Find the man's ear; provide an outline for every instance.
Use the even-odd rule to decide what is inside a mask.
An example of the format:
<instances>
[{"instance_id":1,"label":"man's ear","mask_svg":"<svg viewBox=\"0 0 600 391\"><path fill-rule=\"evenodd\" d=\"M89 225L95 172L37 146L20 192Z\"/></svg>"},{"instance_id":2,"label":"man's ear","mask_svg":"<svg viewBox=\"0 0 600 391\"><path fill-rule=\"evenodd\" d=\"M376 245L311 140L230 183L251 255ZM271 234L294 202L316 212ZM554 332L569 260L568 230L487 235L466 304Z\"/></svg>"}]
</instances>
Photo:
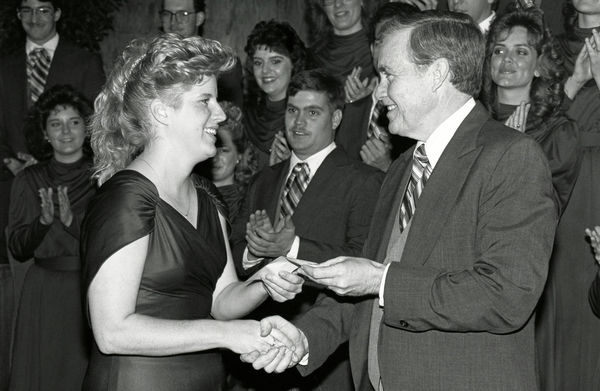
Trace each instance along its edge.
<instances>
[{"instance_id":1,"label":"man's ear","mask_svg":"<svg viewBox=\"0 0 600 391\"><path fill-rule=\"evenodd\" d=\"M432 84L432 90L435 91L440 88L443 84L450 76L450 68L448 60L444 58L440 58L430 65L429 71L431 75L433 83Z\"/></svg>"},{"instance_id":2,"label":"man's ear","mask_svg":"<svg viewBox=\"0 0 600 391\"><path fill-rule=\"evenodd\" d=\"M58 22L62 14L62 12L60 8L57 8L54 13L54 22Z\"/></svg>"},{"instance_id":3,"label":"man's ear","mask_svg":"<svg viewBox=\"0 0 600 391\"><path fill-rule=\"evenodd\" d=\"M158 122L164 125L169 124L170 114L170 108L158 99L154 99L150 105L150 112L153 118Z\"/></svg>"},{"instance_id":4,"label":"man's ear","mask_svg":"<svg viewBox=\"0 0 600 391\"><path fill-rule=\"evenodd\" d=\"M197 12L196 13L196 27L200 27L205 21L205 13L201 11Z\"/></svg>"},{"instance_id":5,"label":"man's ear","mask_svg":"<svg viewBox=\"0 0 600 391\"><path fill-rule=\"evenodd\" d=\"M342 111L341 109L337 109L333 112L332 119L332 127L334 131L336 130L341 122L342 118Z\"/></svg>"}]
</instances>

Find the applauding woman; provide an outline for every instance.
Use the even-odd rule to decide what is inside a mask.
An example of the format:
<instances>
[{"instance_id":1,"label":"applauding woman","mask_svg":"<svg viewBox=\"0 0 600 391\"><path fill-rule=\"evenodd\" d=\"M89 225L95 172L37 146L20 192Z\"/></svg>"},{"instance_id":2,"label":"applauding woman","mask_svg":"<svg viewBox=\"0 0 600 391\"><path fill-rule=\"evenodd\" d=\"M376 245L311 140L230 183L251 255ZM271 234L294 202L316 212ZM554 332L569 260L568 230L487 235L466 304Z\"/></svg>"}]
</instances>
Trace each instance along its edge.
<instances>
[{"instance_id":1,"label":"applauding woman","mask_svg":"<svg viewBox=\"0 0 600 391\"><path fill-rule=\"evenodd\" d=\"M150 42L134 41L127 47L96 102L96 112L92 124L92 146L96 154L96 173L102 186L90 206L83 230L85 301L95 341L84 386L88 390L219 390L224 388L225 377L219 347L242 353L256 350L267 351L276 343L273 336L260 337L259 322L249 320L223 321L244 316L264 300L267 294L262 282L252 281L241 283L237 280L231 258L222 206L214 195L215 189L209 181L191 174L194 165L215 155L218 124L226 118L217 101L216 77L233 66L235 60L232 52L215 41L194 37L183 39L175 34L166 34ZM282 354L293 354L281 347Z\"/></svg>"},{"instance_id":2,"label":"applauding woman","mask_svg":"<svg viewBox=\"0 0 600 391\"><path fill-rule=\"evenodd\" d=\"M87 365L88 347L86 342L88 338L81 303L79 242L81 222L86 208L95 191L91 176L91 155L86 130L86 120L91 113L90 104L78 93L66 86L56 86L42 94L28 117L25 128L28 148L40 163L26 168L17 175L12 186L8 231L10 251L17 260L24 261L33 258L34 262L26 275L19 305L10 390L53 389L80 389Z\"/></svg>"},{"instance_id":3,"label":"applauding woman","mask_svg":"<svg viewBox=\"0 0 600 391\"><path fill-rule=\"evenodd\" d=\"M517 130L530 135L541 145L548 159L552 173L556 201L560 214L565 209L577 177L580 162L579 147L579 133L575 122L566 117L560 106L564 97L563 85L564 73L561 58L556 48L556 42L544 25L542 15L538 10L512 12L503 15L492 24L487 41L482 98L494 118Z\"/></svg>"}]
</instances>

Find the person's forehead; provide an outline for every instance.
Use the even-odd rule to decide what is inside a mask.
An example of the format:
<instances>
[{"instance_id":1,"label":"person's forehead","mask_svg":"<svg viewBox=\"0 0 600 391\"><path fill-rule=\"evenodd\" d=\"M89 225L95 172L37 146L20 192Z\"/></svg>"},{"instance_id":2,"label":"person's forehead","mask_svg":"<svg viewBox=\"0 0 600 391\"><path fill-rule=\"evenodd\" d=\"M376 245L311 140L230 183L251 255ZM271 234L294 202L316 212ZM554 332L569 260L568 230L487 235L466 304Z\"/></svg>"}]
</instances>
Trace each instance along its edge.
<instances>
[{"instance_id":1,"label":"person's forehead","mask_svg":"<svg viewBox=\"0 0 600 391\"><path fill-rule=\"evenodd\" d=\"M163 0L163 7L164 9L175 10L184 10L193 11L194 9L194 0Z\"/></svg>"},{"instance_id":2,"label":"person's forehead","mask_svg":"<svg viewBox=\"0 0 600 391\"><path fill-rule=\"evenodd\" d=\"M410 38L411 32L412 29L407 28L388 33L384 36L382 42L381 41L380 54L382 57L390 57L401 56L406 52L408 48L408 42Z\"/></svg>"},{"instance_id":3,"label":"person's forehead","mask_svg":"<svg viewBox=\"0 0 600 391\"><path fill-rule=\"evenodd\" d=\"M322 91L306 90L301 90L288 98L288 103L292 104L298 107L319 107L326 108L329 103L328 97L326 93Z\"/></svg>"}]
</instances>

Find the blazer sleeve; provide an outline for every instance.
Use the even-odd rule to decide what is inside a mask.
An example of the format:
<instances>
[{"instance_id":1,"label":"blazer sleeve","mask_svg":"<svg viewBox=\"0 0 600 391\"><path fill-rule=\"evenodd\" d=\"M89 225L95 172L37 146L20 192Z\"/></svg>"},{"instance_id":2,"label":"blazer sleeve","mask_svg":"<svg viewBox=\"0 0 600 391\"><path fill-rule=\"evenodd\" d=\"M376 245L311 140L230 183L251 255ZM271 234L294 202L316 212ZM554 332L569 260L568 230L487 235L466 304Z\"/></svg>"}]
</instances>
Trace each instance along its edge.
<instances>
[{"instance_id":1,"label":"blazer sleeve","mask_svg":"<svg viewBox=\"0 0 600 391\"><path fill-rule=\"evenodd\" d=\"M452 253L473 259L456 261L448 259L447 264L472 265L454 271L422 264L390 263L384 287L384 322L389 326L414 331L437 330L459 332L487 332L500 334L512 332L521 328L531 316L545 284L558 214L552 196L550 171L542 151L533 139L519 137L507 144L501 152L487 159L493 169L490 175L471 176L471 191L479 193L473 199L478 203L474 221L467 216L452 216L451 225L444 228L458 233L465 224L476 224L473 247ZM452 243L432 244L451 247Z\"/></svg>"},{"instance_id":2,"label":"blazer sleeve","mask_svg":"<svg viewBox=\"0 0 600 391\"><path fill-rule=\"evenodd\" d=\"M303 315L295 322L295 326L303 332L307 339L309 347L309 357L307 366L298 365L296 368L304 376L306 376L322 366L330 355L333 354L340 345L348 340L354 317L357 304L352 298L342 298L338 297L334 298L333 294L326 292L322 292L315 304Z\"/></svg>"},{"instance_id":3,"label":"blazer sleeve","mask_svg":"<svg viewBox=\"0 0 600 391\"><path fill-rule=\"evenodd\" d=\"M356 182L353 188L355 195L352 197L346 226L345 239L343 245L337 245L325 242L300 237L300 244L298 254L298 259L303 259L320 262L342 255L351 256L360 256L369 231L371 220L378 197L384 174L374 169L362 174L362 180Z\"/></svg>"}]
</instances>

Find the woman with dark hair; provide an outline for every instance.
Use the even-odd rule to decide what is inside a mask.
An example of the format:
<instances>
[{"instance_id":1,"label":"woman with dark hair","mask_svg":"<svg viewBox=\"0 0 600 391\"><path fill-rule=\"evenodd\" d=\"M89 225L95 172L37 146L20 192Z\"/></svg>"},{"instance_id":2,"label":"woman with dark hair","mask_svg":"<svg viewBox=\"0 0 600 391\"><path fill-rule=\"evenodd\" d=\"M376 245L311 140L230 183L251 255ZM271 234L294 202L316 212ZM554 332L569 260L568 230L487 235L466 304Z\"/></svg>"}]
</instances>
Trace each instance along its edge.
<instances>
[{"instance_id":1,"label":"woman with dark hair","mask_svg":"<svg viewBox=\"0 0 600 391\"><path fill-rule=\"evenodd\" d=\"M553 177L556 204L560 215L565 208L570 197L579 168L580 161L579 148L579 133L575 122L569 119L561 109L564 92L564 72L561 58L556 49L556 42L544 25L541 12L532 10L511 12L503 15L493 22L488 35L481 98L494 118L517 130L528 134L540 143L548 159Z\"/></svg>"},{"instance_id":2,"label":"woman with dark hair","mask_svg":"<svg viewBox=\"0 0 600 391\"><path fill-rule=\"evenodd\" d=\"M237 215L243 200L249 180L253 173L249 168L248 157L248 144L242 119L242 113L238 106L226 101L220 104L227 118L224 122L220 123L217 133L217 154L211 160L211 178L213 183L217 188L222 196L228 208L228 220L233 222Z\"/></svg>"},{"instance_id":3,"label":"woman with dark hair","mask_svg":"<svg viewBox=\"0 0 600 391\"><path fill-rule=\"evenodd\" d=\"M246 90L244 108L244 119L247 135L254 148L257 167L253 168L255 172L267 165L272 165L288 158L290 153L284 134L284 119L286 104L286 91L292 76L305 68L307 60L307 52L303 42L291 25L286 22L271 20L257 23L248 37L245 49L247 55L246 70Z\"/></svg>"},{"instance_id":4,"label":"woman with dark hair","mask_svg":"<svg viewBox=\"0 0 600 391\"><path fill-rule=\"evenodd\" d=\"M91 114L90 104L78 93L68 86L55 86L42 94L30 113L25 126L29 150L40 162L25 169L17 175L12 185L8 228L9 248L16 260L23 261L33 258L34 262L26 275L21 296L16 327L10 390L55 389L80 389L87 366L88 348L86 327L81 305L81 290L79 245L80 227L87 205L95 190L91 177L92 163L86 126L87 119Z\"/></svg>"},{"instance_id":5,"label":"woman with dark hair","mask_svg":"<svg viewBox=\"0 0 600 391\"><path fill-rule=\"evenodd\" d=\"M94 337L84 389L121 391L150 390L223 390L226 384L221 349L228 349L239 354L256 350L292 356L293 352L287 349L270 334L262 336L259 322L252 320L232 320L245 316L268 297L266 286L278 288L279 275L265 274L241 283L236 276L228 241L225 211L211 182L191 173L195 164L215 156L218 124L227 118L217 101L217 76L231 68L235 61L233 52L216 41L197 37L184 38L174 34L165 34L151 41L135 40L128 45L96 101L91 125L96 174L101 186L89 207L82 231L84 303ZM296 282L302 278L290 275L289 279ZM281 334L277 338L293 344Z\"/></svg>"}]
</instances>

